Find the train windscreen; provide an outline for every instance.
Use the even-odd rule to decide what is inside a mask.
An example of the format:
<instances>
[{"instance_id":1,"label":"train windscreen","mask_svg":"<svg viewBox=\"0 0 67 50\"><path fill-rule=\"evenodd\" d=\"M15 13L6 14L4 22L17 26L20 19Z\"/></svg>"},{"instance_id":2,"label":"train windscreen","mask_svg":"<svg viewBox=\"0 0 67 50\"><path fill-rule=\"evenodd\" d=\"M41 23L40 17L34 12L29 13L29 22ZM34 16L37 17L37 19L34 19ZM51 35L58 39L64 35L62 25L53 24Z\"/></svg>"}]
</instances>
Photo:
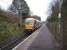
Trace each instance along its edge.
<instances>
[{"instance_id":1,"label":"train windscreen","mask_svg":"<svg viewBox=\"0 0 67 50\"><path fill-rule=\"evenodd\" d=\"M25 24L29 24L33 23L33 18L29 18L25 19Z\"/></svg>"}]
</instances>

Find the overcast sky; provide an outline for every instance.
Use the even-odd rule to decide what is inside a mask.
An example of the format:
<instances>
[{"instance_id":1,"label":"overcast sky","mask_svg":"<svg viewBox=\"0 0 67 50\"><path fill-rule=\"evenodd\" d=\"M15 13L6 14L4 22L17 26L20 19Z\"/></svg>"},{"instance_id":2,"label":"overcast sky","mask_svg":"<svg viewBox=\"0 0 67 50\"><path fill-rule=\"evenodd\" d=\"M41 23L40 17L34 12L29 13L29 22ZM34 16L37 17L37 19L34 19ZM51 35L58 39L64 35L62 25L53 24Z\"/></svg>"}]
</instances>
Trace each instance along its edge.
<instances>
[{"instance_id":1,"label":"overcast sky","mask_svg":"<svg viewBox=\"0 0 67 50\"><path fill-rule=\"evenodd\" d=\"M48 10L49 10L49 6L52 1L53 0L25 0L30 8L30 9L33 14L33 15L37 15L41 17L42 21L46 21L47 17L49 13ZM0 0L0 7L1 7L6 10L10 5L12 2L12 0Z\"/></svg>"},{"instance_id":2,"label":"overcast sky","mask_svg":"<svg viewBox=\"0 0 67 50\"><path fill-rule=\"evenodd\" d=\"M1 8L6 10L8 8L12 2L12 0L0 0L0 6Z\"/></svg>"},{"instance_id":3,"label":"overcast sky","mask_svg":"<svg viewBox=\"0 0 67 50\"><path fill-rule=\"evenodd\" d=\"M33 13L34 14L35 14L41 17L42 21L46 21L47 17L49 13L48 10L49 10L49 6L52 1L53 0L24 0L27 1L28 5L30 8L30 9Z\"/></svg>"}]
</instances>

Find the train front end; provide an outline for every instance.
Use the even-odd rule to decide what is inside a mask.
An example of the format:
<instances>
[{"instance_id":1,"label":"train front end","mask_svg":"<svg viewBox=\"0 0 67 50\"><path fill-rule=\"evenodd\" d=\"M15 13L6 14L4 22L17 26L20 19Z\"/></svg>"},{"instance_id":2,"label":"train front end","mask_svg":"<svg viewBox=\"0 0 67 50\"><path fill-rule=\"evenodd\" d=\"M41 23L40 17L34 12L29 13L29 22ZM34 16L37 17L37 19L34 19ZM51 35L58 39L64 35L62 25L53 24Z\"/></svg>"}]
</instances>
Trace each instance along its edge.
<instances>
[{"instance_id":1,"label":"train front end","mask_svg":"<svg viewBox=\"0 0 67 50\"><path fill-rule=\"evenodd\" d=\"M28 31L32 32L33 31L34 23L34 19L32 18L26 18L25 21L25 30Z\"/></svg>"}]
</instances>

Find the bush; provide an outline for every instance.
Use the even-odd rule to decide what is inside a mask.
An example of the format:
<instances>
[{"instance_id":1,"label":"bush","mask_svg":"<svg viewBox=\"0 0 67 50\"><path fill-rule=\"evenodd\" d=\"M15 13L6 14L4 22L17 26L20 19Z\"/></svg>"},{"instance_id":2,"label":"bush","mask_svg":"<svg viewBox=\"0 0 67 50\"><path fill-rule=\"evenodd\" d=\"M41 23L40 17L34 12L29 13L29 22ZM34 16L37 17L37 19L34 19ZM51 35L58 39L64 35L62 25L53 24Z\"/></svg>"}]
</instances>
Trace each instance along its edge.
<instances>
[{"instance_id":1,"label":"bush","mask_svg":"<svg viewBox=\"0 0 67 50\"><path fill-rule=\"evenodd\" d=\"M20 33L24 31L19 27L18 28L17 23L11 23L9 20L8 22L9 18L5 16L5 13L4 15L0 14L0 46L4 45L3 46L5 45L3 44L7 44L7 40L8 42L9 40L15 38L13 39L18 38L24 35L23 33ZM21 34L22 34L22 35L21 36ZM9 43L10 43L10 42L9 41Z\"/></svg>"}]
</instances>

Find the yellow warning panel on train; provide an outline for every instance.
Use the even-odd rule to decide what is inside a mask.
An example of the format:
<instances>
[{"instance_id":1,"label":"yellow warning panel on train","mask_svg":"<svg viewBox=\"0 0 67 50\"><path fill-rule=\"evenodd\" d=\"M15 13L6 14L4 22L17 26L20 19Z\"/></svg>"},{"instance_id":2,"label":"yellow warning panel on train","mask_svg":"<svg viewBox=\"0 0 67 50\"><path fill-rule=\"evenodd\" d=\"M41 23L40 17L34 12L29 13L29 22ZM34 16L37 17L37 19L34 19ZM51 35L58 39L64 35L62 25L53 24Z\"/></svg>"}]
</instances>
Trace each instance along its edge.
<instances>
[{"instance_id":1,"label":"yellow warning panel on train","mask_svg":"<svg viewBox=\"0 0 67 50\"><path fill-rule=\"evenodd\" d=\"M33 28L32 24L27 24L29 25L25 25L25 29L32 29Z\"/></svg>"}]
</instances>

